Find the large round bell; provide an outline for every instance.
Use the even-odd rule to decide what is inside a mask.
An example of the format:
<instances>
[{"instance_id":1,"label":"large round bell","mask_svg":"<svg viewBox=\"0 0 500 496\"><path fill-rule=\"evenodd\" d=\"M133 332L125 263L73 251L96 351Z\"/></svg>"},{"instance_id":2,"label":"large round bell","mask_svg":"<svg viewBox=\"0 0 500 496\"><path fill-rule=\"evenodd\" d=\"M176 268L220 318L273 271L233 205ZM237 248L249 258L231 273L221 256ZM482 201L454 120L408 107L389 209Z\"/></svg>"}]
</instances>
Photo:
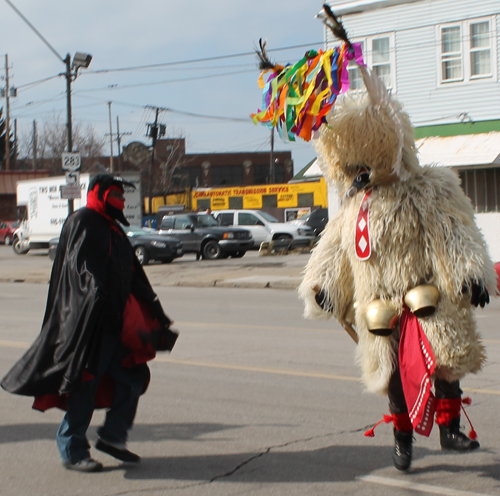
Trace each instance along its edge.
<instances>
[{"instance_id":1,"label":"large round bell","mask_svg":"<svg viewBox=\"0 0 500 496\"><path fill-rule=\"evenodd\" d=\"M388 301L378 299L371 302L366 308L364 313L364 317L368 330L372 333L379 336L388 336L392 334L392 331L396 324L399 318L396 308Z\"/></svg>"},{"instance_id":2,"label":"large round bell","mask_svg":"<svg viewBox=\"0 0 500 496\"><path fill-rule=\"evenodd\" d=\"M344 316L344 320L348 323L352 325L355 324L355 313L358 306L358 302L351 302Z\"/></svg>"},{"instance_id":3,"label":"large round bell","mask_svg":"<svg viewBox=\"0 0 500 496\"><path fill-rule=\"evenodd\" d=\"M425 284L417 286L406 293L404 300L406 304L415 315L420 318L432 315L435 311L440 294L438 289L433 284Z\"/></svg>"}]
</instances>

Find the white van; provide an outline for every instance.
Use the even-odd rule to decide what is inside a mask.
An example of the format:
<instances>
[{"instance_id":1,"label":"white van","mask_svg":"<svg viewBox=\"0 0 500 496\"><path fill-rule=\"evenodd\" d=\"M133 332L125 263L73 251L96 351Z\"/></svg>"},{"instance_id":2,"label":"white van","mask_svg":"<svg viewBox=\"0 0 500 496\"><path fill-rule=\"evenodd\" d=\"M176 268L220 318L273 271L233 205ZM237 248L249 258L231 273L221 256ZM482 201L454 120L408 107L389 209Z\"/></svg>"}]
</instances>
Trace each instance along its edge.
<instances>
[{"instance_id":1,"label":"white van","mask_svg":"<svg viewBox=\"0 0 500 496\"><path fill-rule=\"evenodd\" d=\"M259 248L262 242L266 242L278 240L282 241L289 240L292 246L307 246L314 238L314 230L307 226L299 226L288 223L283 223L265 211L259 210L243 210L231 209L229 210L222 210L212 211L212 214L221 226L229 226L242 227L250 231L254 240L254 248Z\"/></svg>"}]
</instances>

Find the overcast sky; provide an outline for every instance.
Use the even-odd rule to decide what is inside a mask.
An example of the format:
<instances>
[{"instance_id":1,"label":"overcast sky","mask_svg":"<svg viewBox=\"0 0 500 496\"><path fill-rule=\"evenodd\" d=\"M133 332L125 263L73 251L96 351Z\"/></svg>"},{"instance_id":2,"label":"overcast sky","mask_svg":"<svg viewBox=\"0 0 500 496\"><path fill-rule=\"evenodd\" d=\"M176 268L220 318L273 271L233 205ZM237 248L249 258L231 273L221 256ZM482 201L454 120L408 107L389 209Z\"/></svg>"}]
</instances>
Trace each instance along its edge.
<instances>
[{"instance_id":1,"label":"overcast sky","mask_svg":"<svg viewBox=\"0 0 500 496\"><path fill-rule=\"evenodd\" d=\"M251 54L260 37L267 38L269 50L304 45L299 48L270 52L271 57L278 62L295 62L309 49L322 47L324 34L322 22L314 17L321 10L322 2L298 0L192 0L43 0L10 0L35 27L63 59L67 53L84 52L94 55L90 67L82 71L73 85L73 122L93 125L100 136L109 132L109 101L111 101L113 132L116 132L116 117L120 122L120 131L133 133L123 137L123 146L132 141L151 142L145 137L146 124L154 121L154 111L146 106L173 109L160 114L160 122L166 124L168 136L186 136L187 153L208 152L267 151L270 147L270 131L262 125L255 126L248 115L260 106L261 92L257 84L259 72L255 55ZM18 97L11 100L11 117L16 118L21 137L30 132L35 119L40 127L45 120L59 117L63 123L66 119L65 78L56 76L65 70L64 64L29 27L5 0L0 0L0 74L4 75L5 53L9 55L10 85L18 87ZM312 145L304 142L282 143L276 134L275 150L291 150L297 172L315 156ZM171 63L162 67L120 71L112 70ZM196 63L170 64L207 58L215 59ZM227 118L211 119L185 115L197 114ZM109 155L109 143L104 150ZM44 82L29 84L52 77Z\"/></svg>"}]
</instances>

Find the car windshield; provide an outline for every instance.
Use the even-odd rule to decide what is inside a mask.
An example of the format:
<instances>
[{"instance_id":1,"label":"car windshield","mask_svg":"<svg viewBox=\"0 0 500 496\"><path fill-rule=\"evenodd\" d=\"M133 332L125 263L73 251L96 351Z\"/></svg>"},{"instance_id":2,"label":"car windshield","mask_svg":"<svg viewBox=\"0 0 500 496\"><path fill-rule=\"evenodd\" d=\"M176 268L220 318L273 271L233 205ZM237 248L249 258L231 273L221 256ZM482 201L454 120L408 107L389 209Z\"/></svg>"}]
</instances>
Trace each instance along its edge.
<instances>
[{"instance_id":1,"label":"car windshield","mask_svg":"<svg viewBox=\"0 0 500 496\"><path fill-rule=\"evenodd\" d=\"M264 211L259 211L260 214L268 221L273 223L277 223L280 222L279 220L274 217L270 214Z\"/></svg>"},{"instance_id":2,"label":"car windshield","mask_svg":"<svg viewBox=\"0 0 500 496\"><path fill-rule=\"evenodd\" d=\"M210 215L206 214L202 214L204 215L197 215L196 218L196 226L199 227L206 227L219 226L218 222Z\"/></svg>"},{"instance_id":3,"label":"car windshield","mask_svg":"<svg viewBox=\"0 0 500 496\"><path fill-rule=\"evenodd\" d=\"M143 235L147 235L149 233L148 232L136 226L127 226L129 227L124 227L125 233L126 231L127 236L132 237Z\"/></svg>"}]
</instances>

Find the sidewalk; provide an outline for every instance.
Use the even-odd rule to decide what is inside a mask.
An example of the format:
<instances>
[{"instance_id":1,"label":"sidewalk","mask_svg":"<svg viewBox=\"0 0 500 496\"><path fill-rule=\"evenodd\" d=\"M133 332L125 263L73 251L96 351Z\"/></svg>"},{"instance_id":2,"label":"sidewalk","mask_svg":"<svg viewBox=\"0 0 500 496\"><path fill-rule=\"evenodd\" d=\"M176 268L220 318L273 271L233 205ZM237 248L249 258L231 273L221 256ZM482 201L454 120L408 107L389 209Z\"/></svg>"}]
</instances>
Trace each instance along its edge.
<instances>
[{"instance_id":1,"label":"sidewalk","mask_svg":"<svg viewBox=\"0 0 500 496\"><path fill-rule=\"evenodd\" d=\"M178 286L201 287L268 288L294 290L299 286L302 277L302 273L310 255L302 253L292 253L285 255L259 256L258 251L249 251L240 259L202 260L196 261L195 254L187 254L169 264L160 264L154 263L144 267L147 274L153 286ZM1 245L0 250L0 282L13 282L48 283L52 264L45 251L34 251L24 255L16 255L11 248Z\"/></svg>"}]
</instances>

